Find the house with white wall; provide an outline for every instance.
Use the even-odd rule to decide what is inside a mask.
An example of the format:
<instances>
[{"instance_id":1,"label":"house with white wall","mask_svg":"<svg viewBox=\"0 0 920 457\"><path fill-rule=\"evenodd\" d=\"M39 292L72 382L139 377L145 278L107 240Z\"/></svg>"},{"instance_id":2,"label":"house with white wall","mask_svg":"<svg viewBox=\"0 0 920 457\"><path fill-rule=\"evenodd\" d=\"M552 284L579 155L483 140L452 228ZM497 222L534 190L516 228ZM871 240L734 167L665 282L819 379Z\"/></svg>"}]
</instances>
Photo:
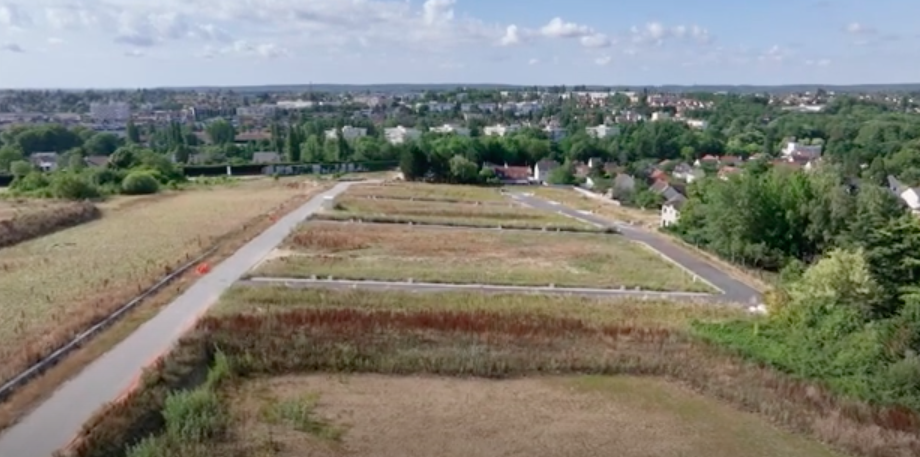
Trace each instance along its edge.
<instances>
[{"instance_id":1,"label":"house with white wall","mask_svg":"<svg viewBox=\"0 0 920 457\"><path fill-rule=\"evenodd\" d=\"M604 138L612 136L615 136L619 134L619 128L616 126L610 126L602 124L594 127L586 127L586 133L590 136L596 138Z\"/></svg>"},{"instance_id":2,"label":"house with white wall","mask_svg":"<svg viewBox=\"0 0 920 457\"><path fill-rule=\"evenodd\" d=\"M341 134L344 139L349 140L353 140L358 138L367 136L367 128L360 128L349 126L344 126L341 130ZM339 132L335 129L331 129L326 131L326 137L330 139L334 139L338 138Z\"/></svg>"},{"instance_id":3,"label":"house with white wall","mask_svg":"<svg viewBox=\"0 0 920 457\"><path fill-rule=\"evenodd\" d=\"M498 125L488 126L483 129L483 134L486 136L499 136L503 137L509 134L519 131L522 127L518 124L509 124L511 125L496 124Z\"/></svg>"},{"instance_id":4,"label":"house with white wall","mask_svg":"<svg viewBox=\"0 0 920 457\"><path fill-rule=\"evenodd\" d=\"M446 124L436 127L432 127L428 130L433 133L448 134L454 134L467 137L470 136L470 129L463 127L458 126L454 124Z\"/></svg>"},{"instance_id":5,"label":"house with white wall","mask_svg":"<svg viewBox=\"0 0 920 457\"><path fill-rule=\"evenodd\" d=\"M402 144L408 141L413 141L417 139L421 136L421 132L417 129L402 127L404 126L396 126L398 127L384 129L384 134L387 141L391 144Z\"/></svg>"}]
</instances>

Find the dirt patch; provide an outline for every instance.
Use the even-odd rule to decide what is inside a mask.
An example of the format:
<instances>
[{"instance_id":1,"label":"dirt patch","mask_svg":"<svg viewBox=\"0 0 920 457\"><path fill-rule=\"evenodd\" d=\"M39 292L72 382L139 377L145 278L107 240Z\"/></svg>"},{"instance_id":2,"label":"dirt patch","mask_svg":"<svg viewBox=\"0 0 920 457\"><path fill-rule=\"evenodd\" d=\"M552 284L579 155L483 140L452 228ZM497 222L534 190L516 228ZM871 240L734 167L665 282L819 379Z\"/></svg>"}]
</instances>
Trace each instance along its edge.
<instances>
[{"instance_id":1,"label":"dirt patch","mask_svg":"<svg viewBox=\"0 0 920 457\"><path fill-rule=\"evenodd\" d=\"M639 378L556 378L506 380L458 379L423 377L349 376L315 375L282 377L252 382L236 393L232 403L237 421L231 446L246 449L245 455L253 455L257 449L270 449L273 456L440 456L616 456L763 457L831 457L837 455L811 441L776 430L751 414L742 413L660 380ZM312 433L265 421L265 402L294 402L312 398Z\"/></svg>"}]
</instances>

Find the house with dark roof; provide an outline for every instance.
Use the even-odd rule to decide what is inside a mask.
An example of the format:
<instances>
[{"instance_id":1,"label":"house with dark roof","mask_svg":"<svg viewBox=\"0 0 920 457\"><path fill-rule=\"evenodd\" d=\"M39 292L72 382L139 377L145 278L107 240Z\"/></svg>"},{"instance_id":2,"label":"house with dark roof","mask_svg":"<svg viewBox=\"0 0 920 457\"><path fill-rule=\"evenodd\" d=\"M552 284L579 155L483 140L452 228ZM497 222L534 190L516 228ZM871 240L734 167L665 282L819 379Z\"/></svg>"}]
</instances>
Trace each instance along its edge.
<instances>
[{"instance_id":1,"label":"house with dark roof","mask_svg":"<svg viewBox=\"0 0 920 457\"><path fill-rule=\"evenodd\" d=\"M58 168L60 156L57 152L34 152L29 157L29 162L35 167L43 171L52 171Z\"/></svg>"},{"instance_id":2,"label":"house with dark roof","mask_svg":"<svg viewBox=\"0 0 920 457\"><path fill-rule=\"evenodd\" d=\"M492 169L496 174L500 181L505 184L531 184L531 171L530 167L524 166L509 166L506 164L502 166L487 164L485 166Z\"/></svg>"}]
</instances>

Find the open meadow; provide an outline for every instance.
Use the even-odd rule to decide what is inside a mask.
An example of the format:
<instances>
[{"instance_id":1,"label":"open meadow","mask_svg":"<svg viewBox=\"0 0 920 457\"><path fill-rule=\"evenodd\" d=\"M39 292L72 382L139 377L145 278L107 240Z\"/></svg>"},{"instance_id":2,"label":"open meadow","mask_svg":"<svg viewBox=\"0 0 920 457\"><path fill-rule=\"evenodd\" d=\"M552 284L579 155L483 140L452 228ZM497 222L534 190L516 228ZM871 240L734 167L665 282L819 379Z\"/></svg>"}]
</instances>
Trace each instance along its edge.
<instances>
[{"instance_id":1,"label":"open meadow","mask_svg":"<svg viewBox=\"0 0 920 457\"><path fill-rule=\"evenodd\" d=\"M884 457L907 456L920 442L916 432L882 427L886 423L827 395L823 390L732 357L694 339L687 331L690 320L713 322L742 318L729 309L686 305L549 297L479 296L458 293L418 294L390 292L254 289L238 286L147 376L139 389L94 416L65 455L75 457L106 456L130 448L129 457L163 456L180 457L403 455L558 455L593 456L614 448L620 456L766 456L836 457L844 455L817 441L829 443L858 455ZM164 420L148 420L158 411Z\"/></svg>"},{"instance_id":2,"label":"open meadow","mask_svg":"<svg viewBox=\"0 0 920 457\"><path fill-rule=\"evenodd\" d=\"M102 204L103 218L0 250L0 300L4 317L0 323L0 340L4 343L0 355L0 380L7 380L153 284L170 271L251 225L261 224L276 212L287 211L321 189L313 184L299 181L260 179L145 197L118 198Z\"/></svg>"},{"instance_id":3,"label":"open meadow","mask_svg":"<svg viewBox=\"0 0 920 457\"><path fill-rule=\"evenodd\" d=\"M410 223L452 226L522 228L539 229L543 228L585 231L602 231L593 225L558 214L525 207L508 199L506 204L488 204L422 201L394 199L358 197L345 194L335 199L335 210L318 214L317 219L338 220L347 220L358 219L368 222L393 223Z\"/></svg>"},{"instance_id":4,"label":"open meadow","mask_svg":"<svg viewBox=\"0 0 920 457\"><path fill-rule=\"evenodd\" d=\"M0 198L0 248L11 246L15 244L45 235L49 233L93 220L101 216L100 210L91 202L60 201L36 199L6 199Z\"/></svg>"},{"instance_id":5,"label":"open meadow","mask_svg":"<svg viewBox=\"0 0 920 457\"><path fill-rule=\"evenodd\" d=\"M346 223L312 221L300 226L271 258L253 272L252 276L290 277L305 278L313 276L360 280L417 281L426 282L531 286L584 287L612 289L622 288L665 291L715 292L712 288L645 247L614 234L539 232L448 228L386 224Z\"/></svg>"}]
</instances>

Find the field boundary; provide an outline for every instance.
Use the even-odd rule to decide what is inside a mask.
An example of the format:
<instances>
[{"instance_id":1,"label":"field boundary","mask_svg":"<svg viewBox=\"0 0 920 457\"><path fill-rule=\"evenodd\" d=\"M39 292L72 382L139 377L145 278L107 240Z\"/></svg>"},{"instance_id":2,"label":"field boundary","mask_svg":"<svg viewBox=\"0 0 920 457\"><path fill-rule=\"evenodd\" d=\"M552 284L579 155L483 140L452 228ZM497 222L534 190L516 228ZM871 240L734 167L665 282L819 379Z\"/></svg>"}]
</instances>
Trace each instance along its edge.
<instances>
[{"instance_id":1,"label":"field boundary","mask_svg":"<svg viewBox=\"0 0 920 457\"><path fill-rule=\"evenodd\" d=\"M558 227L548 227L544 228L528 227L516 227L490 226L470 224L468 225L413 221L403 222L392 220L368 220L365 218L346 219L342 218L326 218L318 213L306 221L324 222L338 224L368 224L417 226L426 228L450 230L474 230L536 232L556 233L557 232L580 233L596 235L621 235L621 233L612 228L610 231L587 230L577 230L572 228Z\"/></svg>"},{"instance_id":2,"label":"field boundary","mask_svg":"<svg viewBox=\"0 0 920 457\"><path fill-rule=\"evenodd\" d=\"M620 234L618 230L612 227L598 227L598 229L577 229L573 227L545 226L540 227L491 225L468 223L459 223L427 222L387 216L356 217L352 215L341 215L325 213L316 213L306 220L348 223L360 223L406 225L431 226L447 228L498 230L508 230L546 232L559 232L601 234Z\"/></svg>"},{"instance_id":3,"label":"field boundary","mask_svg":"<svg viewBox=\"0 0 920 457\"><path fill-rule=\"evenodd\" d=\"M0 386L0 402L4 401L12 395L15 391L59 362L65 357L80 347L103 330L109 327L125 314L132 310L145 300L159 291L178 277L186 272L201 261L217 251L221 244L216 244L163 277L156 283L96 323L44 358Z\"/></svg>"},{"instance_id":4,"label":"field boundary","mask_svg":"<svg viewBox=\"0 0 920 457\"><path fill-rule=\"evenodd\" d=\"M343 197L357 198L361 199L378 200L412 201L436 203L443 203L480 206L506 206L508 203L497 201L488 201L470 200L428 197L414 197L398 196L376 195L353 195L343 195Z\"/></svg>"},{"instance_id":5,"label":"field boundary","mask_svg":"<svg viewBox=\"0 0 920 457\"><path fill-rule=\"evenodd\" d=\"M719 294L711 294L702 292L666 291L621 287L615 288L602 288L559 286L551 284L540 286L507 285L497 284L473 284L446 282L416 282L410 278L403 281L386 281L367 279L336 279L332 276L307 278L287 277L260 277L251 277L237 281L236 285L253 286L261 286L272 285L292 288L301 287L314 287L343 286L359 289L387 288L420 292L469 291L505 293L529 293L615 297L627 297L647 299L697 299L708 302L719 301L723 296Z\"/></svg>"}]
</instances>

